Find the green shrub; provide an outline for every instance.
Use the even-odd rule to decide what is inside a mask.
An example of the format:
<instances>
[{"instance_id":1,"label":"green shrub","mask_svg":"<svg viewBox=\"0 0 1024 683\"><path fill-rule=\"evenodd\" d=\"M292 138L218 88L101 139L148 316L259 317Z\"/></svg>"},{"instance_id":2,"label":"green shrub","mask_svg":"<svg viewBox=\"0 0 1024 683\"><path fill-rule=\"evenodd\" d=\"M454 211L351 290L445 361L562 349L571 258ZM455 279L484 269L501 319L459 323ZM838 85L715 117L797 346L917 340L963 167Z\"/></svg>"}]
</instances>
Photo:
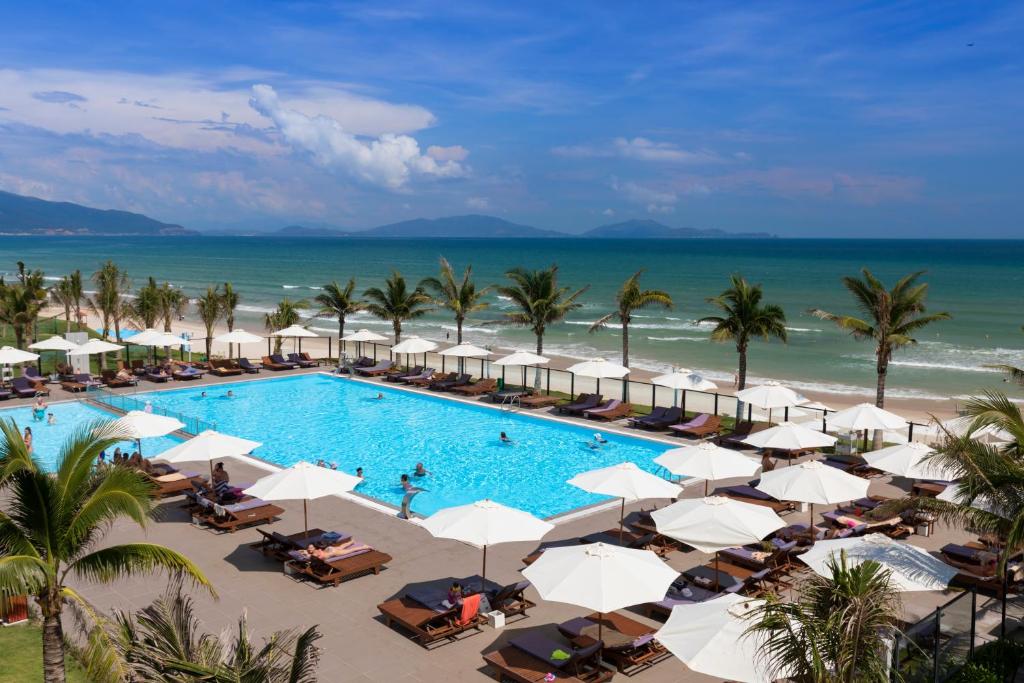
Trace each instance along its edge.
<instances>
[{"instance_id":1,"label":"green shrub","mask_svg":"<svg viewBox=\"0 0 1024 683\"><path fill-rule=\"evenodd\" d=\"M949 683L1003 683L1003 679L1000 675L984 666L974 663L968 663L954 676L946 681Z\"/></svg>"},{"instance_id":2,"label":"green shrub","mask_svg":"<svg viewBox=\"0 0 1024 683\"><path fill-rule=\"evenodd\" d=\"M1024 662L1024 644L1006 640L1000 640L988 643L976 649L971 662L998 675L1002 680L1011 677Z\"/></svg>"}]
</instances>

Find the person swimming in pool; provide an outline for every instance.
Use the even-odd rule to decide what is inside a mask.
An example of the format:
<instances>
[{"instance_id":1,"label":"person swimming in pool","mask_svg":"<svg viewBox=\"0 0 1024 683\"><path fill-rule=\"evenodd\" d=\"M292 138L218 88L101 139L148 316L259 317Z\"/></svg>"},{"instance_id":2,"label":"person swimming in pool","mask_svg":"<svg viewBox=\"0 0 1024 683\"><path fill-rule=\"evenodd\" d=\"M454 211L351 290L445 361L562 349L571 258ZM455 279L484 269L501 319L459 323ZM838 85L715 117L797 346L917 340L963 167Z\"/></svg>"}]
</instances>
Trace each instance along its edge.
<instances>
[{"instance_id":1,"label":"person swimming in pool","mask_svg":"<svg viewBox=\"0 0 1024 683\"><path fill-rule=\"evenodd\" d=\"M426 470L422 462L417 462L414 472L414 475L418 477L423 477L428 475L431 473L427 470Z\"/></svg>"},{"instance_id":2,"label":"person swimming in pool","mask_svg":"<svg viewBox=\"0 0 1024 683\"><path fill-rule=\"evenodd\" d=\"M500 441L504 444L512 445L514 443L512 439L503 431L500 434Z\"/></svg>"},{"instance_id":3,"label":"person swimming in pool","mask_svg":"<svg viewBox=\"0 0 1024 683\"><path fill-rule=\"evenodd\" d=\"M356 470L356 476L361 479L364 479L364 471L362 467L357 467Z\"/></svg>"},{"instance_id":4,"label":"person swimming in pool","mask_svg":"<svg viewBox=\"0 0 1024 683\"><path fill-rule=\"evenodd\" d=\"M205 390L201 392L201 397L203 398L207 397L207 393Z\"/></svg>"},{"instance_id":5,"label":"person swimming in pool","mask_svg":"<svg viewBox=\"0 0 1024 683\"><path fill-rule=\"evenodd\" d=\"M587 442L588 447L594 450L601 448L603 444L607 444L609 442L599 433L594 433L593 438Z\"/></svg>"},{"instance_id":6,"label":"person swimming in pool","mask_svg":"<svg viewBox=\"0 0 1024 683\"><path fill-rule=\"evenodd\" d=\"M229 398L233 398L234 396L234 394L232 390L228 390L226 394L226 397Z\"/></svg>"},{"instance_id":7,"label":"person swimming in pool","mask_svg":"<svg viewBox=\"0 0 1024 683\"><path fill-rule=\"evenodd\" d=\"M375 400L383 400L384 398L384 397L383 393L379 392L375 398Z\"/></svg>"},{"instance_id":8,"label":"person swimming in pool","mask_svg":"<svg viewBox=\"0 0 1024 683\"><path fill-rule=\"evenodd\" d=\"M48 415L47 420L47 424L51 426L56 425L57 423L57 419L54 413L50 412Z\"/></svg>"}]
</instances>

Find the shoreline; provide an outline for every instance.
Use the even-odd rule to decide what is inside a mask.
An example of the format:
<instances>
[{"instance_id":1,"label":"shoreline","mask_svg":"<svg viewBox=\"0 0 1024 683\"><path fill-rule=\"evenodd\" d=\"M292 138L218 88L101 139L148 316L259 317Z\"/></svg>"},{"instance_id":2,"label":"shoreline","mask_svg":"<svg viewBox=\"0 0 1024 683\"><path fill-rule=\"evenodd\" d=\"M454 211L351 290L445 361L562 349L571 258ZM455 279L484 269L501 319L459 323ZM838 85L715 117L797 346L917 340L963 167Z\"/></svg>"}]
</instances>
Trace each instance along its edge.
<instances>
[{"instance_id":1,"label":"shoreline","mask_svg":"<svg viewBox=\"0 0 1024 683\"><path fill-rule=\"evenodd\" d=\"M927 423L935 416L941 420L956 416L956 399L886 398L886 408L910 420ZM821 402L837 410L864 402L873 402L873 398L869 395L800 390L811 401ZM190 332L194 337L205 338L205 327L200 321L187 317L183 320L174 322L171 327L174 333ZM326 356L328 351L328 336L302 339L303 349L311 353ZM545 351L545 356L551 359L546 367L557 370L564 370L580 360L552 354ZM634 367L630 374L631 380L646 381L662 373ZM589 378L579 378L576 384L577 392L592 390L594 380ZM88 311L84 312L88 326L96 330L102 325L97 315ZM552 376L551 389L569 391L569 383ZM265 355L266 347L261 346L257 355L253 350L257 344L243 346L242 351L260 358ZM734 390L730 382L715 381L721 394L732 394ZM214 343L211 348L214 355L227 356L227 345ZM63 318L63 309L49 307L42 313L47 316L56 315ZM518 349L497 344L492 347L497 352L511 352ZM695 400L687 405L695 408L711 401L702 401L700 396L694 396ZM227 332L226 325L222 321L215 328L214 336ZM199 340L192 350L205 351L205 343ZM332 354L337 354L337 344L336 337L331 336ZM250 328L246 331L265 336L266 330ZM473 368L479 363L479 359L469 359L469 367ZM432 340L438 342L439 350L445 347L446 341ZM291 342L286 340L281 350L287 351ZM513 382L518 370L510 370L513 374L509 381ZM773 378L785 385L785 378ZM358 329L357 324L351 324L352 331ZM448 340L446 344L455 345L454 340ZM236 329L247 329L240 325L236 325ZM754 382L748 381L748 386L754 386ZM499 374L492 371L492 376Z\"/></svg>"}]
</instances>

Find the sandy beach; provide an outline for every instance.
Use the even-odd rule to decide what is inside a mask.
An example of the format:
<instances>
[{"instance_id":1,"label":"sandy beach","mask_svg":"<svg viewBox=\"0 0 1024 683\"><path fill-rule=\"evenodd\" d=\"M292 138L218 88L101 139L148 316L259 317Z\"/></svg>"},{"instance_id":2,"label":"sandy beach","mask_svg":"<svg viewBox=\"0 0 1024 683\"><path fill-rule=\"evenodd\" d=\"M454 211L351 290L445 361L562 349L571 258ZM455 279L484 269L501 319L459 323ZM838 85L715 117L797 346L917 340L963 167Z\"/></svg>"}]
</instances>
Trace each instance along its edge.
<instances>
[{"instance_id":1,"label":"sandy beach","mask_svg":"<svg viewBox=\"0 0 1024 683\"><path fill-rule=\"evenodd\" d=\"M957 401L951 399L941 400L886 398L886 408L918 423L927 423L934 417L945 419L956 416ZM862 395L804 391L803 393L810 401L819 402L838 410L870 399ZM184 320L173 322L172 331L177 334L188 333L197 341L193 351L205 351L205 327L201 322L187 315ZM328 356L328 337L302 339L302 349L315 356ZM688 391L687 408L694 410L710 410L713 404L712 396ZM549 367L555 370L562 370L578 362L578 360L544 352L550 359ZM551 390L570 391L570 382L563 373L551 373ZM266 353L266 345L252 344L242 348L242 354L257 360ZM635 381L648 381L659 373L634 368L630 376ZM609 396L618 395L619 385L615 380L602 380L602 393ZM575 385L576 393L594 390L594 380L587 378L577 378ZM214 343L211 350L214 356L226 357L229 351L226 344ZM672 403L672 391L658 389L658 403ZM83 311L91 328L101 328L101 322L95 314ZM442 363L440 355L429 353L427 359L430 365L440 369ZM509 368L506 375L510 383L519 381L521 370ZM733 387L721 381L718 385L720 394L733 394ZM496 344L493 348L496 354L520 350ZM64 311L49 307L44 314L48 316L62 316ZM289 339L284 342L283 350L287 352L295 349L295 340ZM331 338L330 351L332 356L337 356L337 336ZM479 374L479 360L471 359L467 367ZM219 323L215 330L214 337L227 331L225 323ZM435 339L440 350L455 342ZM249 332L262 336L267 334L267 330L249 328ZM650 394L636 398L638 402L649 403ZM720 412L728 410L728 401L722 398ZM348 344L346 351L351 355L355 354L355 344ZM346 326L346 334L356 331L357 327L351 324ZM444 361L449 370L454 367L454 359ZM500 368L490 368L491 374L500 374ZM363 351L369 353L371 346L367 343ZM385 346L380 346L380 354L386 354ZM777 381L785 384L785 378L777 377ZM527 383L532 383L532 370ZM546 382L546 372L542 381Z\"/></svg>"}]
</instances>

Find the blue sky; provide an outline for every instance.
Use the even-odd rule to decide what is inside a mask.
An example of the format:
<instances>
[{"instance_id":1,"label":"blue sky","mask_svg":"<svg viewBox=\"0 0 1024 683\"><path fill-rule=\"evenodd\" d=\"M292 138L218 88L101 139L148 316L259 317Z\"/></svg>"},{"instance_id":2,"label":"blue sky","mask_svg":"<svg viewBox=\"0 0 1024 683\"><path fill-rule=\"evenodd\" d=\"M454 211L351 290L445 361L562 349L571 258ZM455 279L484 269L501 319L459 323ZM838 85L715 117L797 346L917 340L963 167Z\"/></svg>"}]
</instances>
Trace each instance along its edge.
<instances>
[{"instance_id":1,"label":"blue sky","mask_svg":"<svg viewBox=\"0 0 1024 683\"><path fill-rule=\"evenodd\" d=\"M624 3L219 2L8 4L0 29L0 190L134 211L197 228L274 228L296 222L358 228L421 216L488 213L531 225L573 231L630 218L653 218L671 225L772 232L786 236L1021 237L1020 159L1024 140L1024 4L1008 2Z\"/></svg>"}]
</instances>

